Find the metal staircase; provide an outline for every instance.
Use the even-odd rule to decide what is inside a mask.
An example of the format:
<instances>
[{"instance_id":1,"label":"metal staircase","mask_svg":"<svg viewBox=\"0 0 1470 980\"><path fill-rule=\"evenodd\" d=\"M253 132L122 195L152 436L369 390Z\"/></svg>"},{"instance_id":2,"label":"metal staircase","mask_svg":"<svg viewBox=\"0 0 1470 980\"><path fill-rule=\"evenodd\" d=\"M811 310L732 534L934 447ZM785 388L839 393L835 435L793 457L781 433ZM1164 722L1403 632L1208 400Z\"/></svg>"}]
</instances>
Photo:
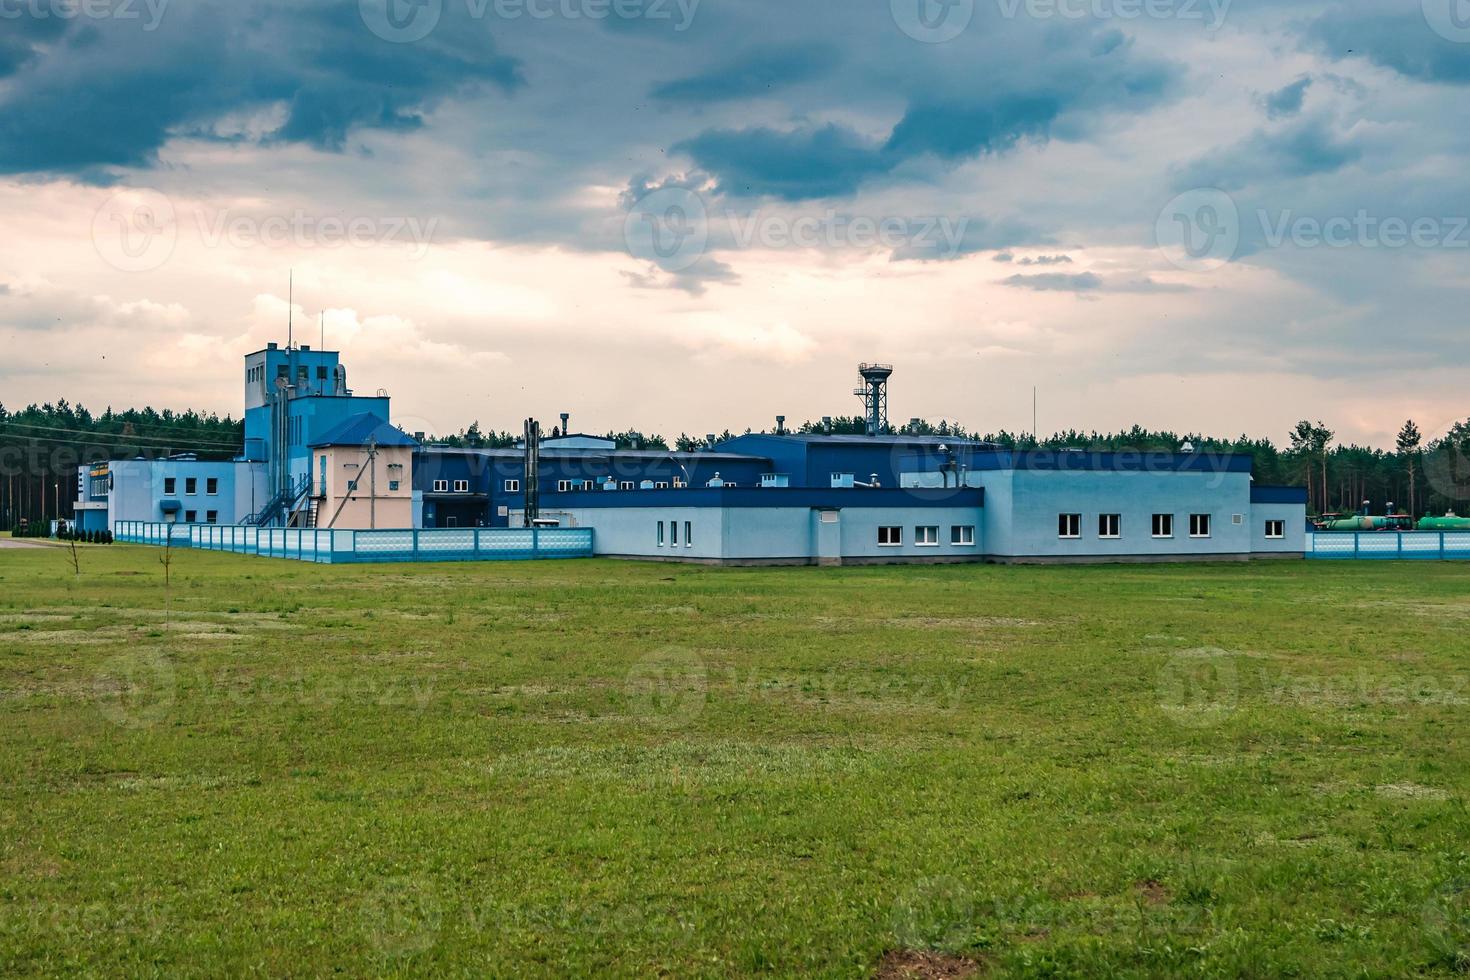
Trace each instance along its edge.
<instances>
[{"instance_id":1,"label":"metal staircase","mask_svg":"<svg viewBox=\"0 0 1470 980\"><path fill-rule=\"evenodd\" d=\"M296 511L299 503L311 490L311 478L307 474L295 485L281 491L257 512L248 516L241 521L241 525L260 526L270 526L276 524L278 520L284 523L286 519Z\"/></svg>"}]
</instances>

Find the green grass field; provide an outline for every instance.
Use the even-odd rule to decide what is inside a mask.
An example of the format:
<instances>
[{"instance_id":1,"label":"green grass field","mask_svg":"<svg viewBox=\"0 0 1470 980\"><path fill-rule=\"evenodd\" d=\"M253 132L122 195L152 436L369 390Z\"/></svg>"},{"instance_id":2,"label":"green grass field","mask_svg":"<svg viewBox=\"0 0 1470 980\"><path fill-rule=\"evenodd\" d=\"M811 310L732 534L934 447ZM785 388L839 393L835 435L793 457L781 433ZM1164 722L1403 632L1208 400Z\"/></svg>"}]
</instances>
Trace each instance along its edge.
<instances>
[{"instance_id":1,"label":"green grass field","mask_svg":"<svg viewBox=\"0 0 1470 980\"><path fill-rule=\"evenodd\" d=\"M353 567L176 551L167 596L157 548L85 547L77 580L61 548L0 551L0 974L869 976L898 966L1002 976L1434 976L1470 968L1470 567L1449 564L1293 563L1215 566L722 569L602 561Z\"/></svg>"}]
</instances>

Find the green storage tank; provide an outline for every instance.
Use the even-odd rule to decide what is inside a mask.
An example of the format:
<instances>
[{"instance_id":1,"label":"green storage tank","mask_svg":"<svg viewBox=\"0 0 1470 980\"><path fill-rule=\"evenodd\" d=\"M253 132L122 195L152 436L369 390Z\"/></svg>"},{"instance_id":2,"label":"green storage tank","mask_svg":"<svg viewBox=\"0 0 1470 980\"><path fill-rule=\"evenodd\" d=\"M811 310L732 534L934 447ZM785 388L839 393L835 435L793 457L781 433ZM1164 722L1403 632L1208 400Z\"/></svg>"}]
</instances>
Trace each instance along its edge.
<instances>
[{"instance_id":1,"label":"green storage tank","mask_svg":"<svg viewBox=\"0 0 1470 980\"><path fill-rule=\"evenodd\" d=\"M1470 531L1470 517L1461 517L1451 514L1443 517L1426 517L1420 520L1417 526L1420 531Z\"/></svg>"}]
</instances>

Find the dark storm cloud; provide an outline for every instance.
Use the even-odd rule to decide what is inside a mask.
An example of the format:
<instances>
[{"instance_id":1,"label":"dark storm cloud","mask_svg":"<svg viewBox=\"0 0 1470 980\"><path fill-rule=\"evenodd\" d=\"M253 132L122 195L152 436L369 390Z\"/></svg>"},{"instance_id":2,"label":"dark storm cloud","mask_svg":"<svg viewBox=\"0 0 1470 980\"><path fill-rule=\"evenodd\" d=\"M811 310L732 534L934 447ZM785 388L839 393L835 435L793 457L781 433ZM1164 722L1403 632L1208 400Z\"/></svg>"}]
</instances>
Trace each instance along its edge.
<instances>
[{"instance_id":1,"label":"dark storm cloud","mask_svg":"<svg viewBox=\"0 0 1470 980\"><path fill-rule=\"evenodd\" d=\"M663 101L703 104L763 95L827 74L838 62L838 52L828 45L805 43L791 43L759 46L730 62L688 77L658 84L652 90L652 96Z\"/></svg>"},{"instance_id":2,"label":"dark storm cloud","mask_svg":"<svg viewBox=\"0 0 1470 980\"><path fill-rule=\"evenodd\" d=\"M465 86L488 82L506 91L518 85L518 63L497 53L488 33L441 30L421 44L390 45L365 30L352 4L238 5L219 2L167 8L152 31L135 21L19 20L21 38L50 33L17 54L14 42L0 49L0 63L12 66L9 89L0 98L0 173L90 174L99 168L148 166L172 133L210 136L221 117L284 106L284 123L265 137L340 151L354 129L408 130L420 126L423 111Z\"/></svg>"},{"instance_id":3,"label":"dark storm cloud","mask_svg":"<svg viewBox=\"0 0 1470 980\"><path fill-rule=\"evenodd\" d=\"M1261 129L1235 146L1214 150L1180 170L1174 184L1181 189L1208 187L1236 190L1264 180L1276 181L1335 172L1359 160L1364 151L1355 138L1338 132L1336 121L1324 114L1296 120L1277 129Z\"/></svg>"},{"instance_id":4,"label":"dark storm cloud","mask_svg":"<svg viewBox=\"0 0 1470 980\"><path fill-rule=\"evenodd\" d=\"M1447 12L1461 0L1430 0L1425 5L1418 2L1380 3L1340 4L1327 11L1311 25L1306 36L1308 43L1335 58L1365 57L1377 64L1419 81L1460 85L1470 84L1470 45L1452 40L1433 29L1428 17L1432 5L1440 5Z\"/></svg>"},{"instance_id":5,"label":"dark storm cloud","mask_svg":"<svg viewBox=\"0 0 1470 980\"><path fill-rule=\"evenodd\" d=\"M1303 77L1297 81L1265 96L1263 102L1268 118L1274 120L1295 116L1301 112L1304 103L1305 95L1312 82L1311 77Z\"/></svg>"},{"instance_id":6,"label":"dark storm cloud","mask_svg":"<svg viewBox=\"0 0 1470 980\"><path fill-rule=\"evenodd\" d=\"M927 157L948 165L1009 151L1025 140L1043 144L1064 130L1067 138L1082 138L1109 112L1141 112L1163 101L1182 71L1177 65L1138 55L1120 31L1073 28L1037 32L1030 41L1046 59L1046 71L1025 70L1026 51L1006 55L1002 46L996 57L918 66L904 112L882 141L866 138L852 127L835 124L709 130L675 145L674 149L689 156L699 168L716 176L720 192L740 196L769 196L790 201L852 195L866 184L918 159Z\"/></svg>"}]
</instances>

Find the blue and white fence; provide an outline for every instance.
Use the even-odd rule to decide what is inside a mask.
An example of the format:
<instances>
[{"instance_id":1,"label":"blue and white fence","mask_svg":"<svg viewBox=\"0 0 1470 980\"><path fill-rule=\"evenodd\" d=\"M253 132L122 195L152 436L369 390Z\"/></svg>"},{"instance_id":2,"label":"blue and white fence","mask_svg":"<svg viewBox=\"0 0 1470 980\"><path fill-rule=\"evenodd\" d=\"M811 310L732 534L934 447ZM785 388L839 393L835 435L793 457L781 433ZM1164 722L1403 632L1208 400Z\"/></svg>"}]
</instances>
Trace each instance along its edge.
<instances>
[{"instance_id":1,"label":"blue and white fence","mask_svg":"<svg viewBox=\"0 0 1470 980\"><path fill-rule=\"evenodd\" d=\"M1308 534L1307 557L1317 559L1443 560L1470 560L1470 532L1447 532L1419 531L1415 532L1321 532Z\"/></svg>"},{"instance_id":2,"label":"blue and white fence","mask_svg":"<svg viewBox=\"0 0 1470 980\"><path fill-rule=\"evenodd\" d=\"M116 542L162 545L171 540L171 546L323 563L521 560L592 557L594 531L590 528L496 528L371 530L271 528L247 526L118 521L113 529Z\"/></svg>"}]
</instances>

